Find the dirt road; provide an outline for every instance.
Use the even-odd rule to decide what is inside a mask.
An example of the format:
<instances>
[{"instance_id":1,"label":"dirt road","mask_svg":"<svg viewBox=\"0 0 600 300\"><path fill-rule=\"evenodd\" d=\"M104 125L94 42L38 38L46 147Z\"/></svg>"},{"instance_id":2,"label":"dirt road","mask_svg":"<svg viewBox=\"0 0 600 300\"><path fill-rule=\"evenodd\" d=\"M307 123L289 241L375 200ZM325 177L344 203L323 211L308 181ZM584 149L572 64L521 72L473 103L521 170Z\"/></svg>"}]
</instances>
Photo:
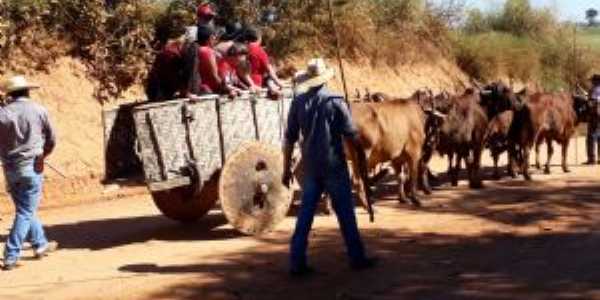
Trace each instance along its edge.
<instances>
[{"instance_id":1,"label":"dirt road","mask_svg":"<svg viewBox=\"0 0 600 300\"><path fill-rule=\"evenodd\" d=\"M484 190L467 190L464 180L457 189L443 185L430 197L424 198L424 209L414 210L395 201L393 182L381 184L378 195L376 224L369 224L367 214L358 209L359 221L369 251L382 259L380 266L373 270L357 273L349 270L334 217L321 215L316 220L310 246L311 263L321 272L315 278L299 281L287 277L287 245L295 219L288 217L275 233L261 239L241 236L227 224L217 209L197 224L183 226L161 217L147 195L79 206L46 210L40 213L50 237L60 242L62 249L42 261L31 260L31 250L26 250L21 267L10 272L0 272L0 299L329 299L600 299L600 235L596 233L600 226L600 167L573 166L571 174L564 174L556 165L553 175L534 174L534 182L528 183L521 180L487 181ZM12 216L3 214L0 224L0 238L4 241ZM437 160L435 169L444 170L445 163ZM579 160L583 160L583 145L580 139Z\"/></svg>"}]
</instances>

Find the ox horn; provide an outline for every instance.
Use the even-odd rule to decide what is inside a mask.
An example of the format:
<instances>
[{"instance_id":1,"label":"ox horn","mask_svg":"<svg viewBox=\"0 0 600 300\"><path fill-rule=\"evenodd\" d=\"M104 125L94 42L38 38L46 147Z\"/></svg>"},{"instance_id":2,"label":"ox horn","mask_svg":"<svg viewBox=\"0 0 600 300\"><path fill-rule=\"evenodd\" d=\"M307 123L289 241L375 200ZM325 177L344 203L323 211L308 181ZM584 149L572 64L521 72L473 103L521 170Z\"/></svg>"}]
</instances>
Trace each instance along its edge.
<instances>
[{"instance_id":1,"label":"ox horn","mask_svg":"<svg viewBox=\"0 0 600 300\"><path fill-rule=\"evenodd\" d=\"M356 94L356 99L361 100L361 96L360 91L358 88L355 88L355 94L356 92L355 96Z\"/></svg>"},{"instance_id":2,"label":"ox horn","mask_svg":"<svg viewBox=\"0 0 600 300\"><path fill-rule=\"evenodd\" d=\"M577 92L580 93L586 97L590 96L589 95L587 91L583 88L582 88L580 84L577 84Z\"/></svg>"}]
</instances>

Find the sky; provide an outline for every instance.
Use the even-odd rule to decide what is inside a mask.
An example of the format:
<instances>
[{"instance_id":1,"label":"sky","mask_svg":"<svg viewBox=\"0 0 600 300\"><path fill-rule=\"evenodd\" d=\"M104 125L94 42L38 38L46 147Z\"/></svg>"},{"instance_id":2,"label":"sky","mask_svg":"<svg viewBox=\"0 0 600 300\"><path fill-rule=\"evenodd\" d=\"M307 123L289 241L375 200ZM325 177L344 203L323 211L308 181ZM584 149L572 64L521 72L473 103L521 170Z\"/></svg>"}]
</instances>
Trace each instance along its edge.
<instances>
[{"instance_id":1,"label":"sky","mask_svg":"<svg viewBox=\"0 0 600 300\"><path fill-rule=\"evenodd\" d=\"M585 11L590 8L594 8L600 11L600 0L530 0L532 4L537 7L549 7L555 11L561 20L565 20L581 22L585 22ZM504 2L503 0L467 0L467 5L480 8L484 10L501 7Z\"/></svg>"}]
</instances>

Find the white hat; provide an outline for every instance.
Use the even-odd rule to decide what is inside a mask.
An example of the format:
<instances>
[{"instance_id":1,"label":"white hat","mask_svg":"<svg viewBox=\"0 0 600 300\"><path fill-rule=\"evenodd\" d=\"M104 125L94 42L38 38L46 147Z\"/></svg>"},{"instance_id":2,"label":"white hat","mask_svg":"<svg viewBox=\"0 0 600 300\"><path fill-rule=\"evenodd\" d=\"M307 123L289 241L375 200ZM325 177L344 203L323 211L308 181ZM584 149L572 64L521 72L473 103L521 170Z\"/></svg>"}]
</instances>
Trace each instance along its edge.
<instances>
[{"instance_id":1,"label":"white hat","mask_svg":"<svg viewBox=\"0 0 600 300\"><path fill-rule=\"evenodd\" d=\"M311 88L319 86L325 84L335 76L335 70L326 66L325 61L321 58L314 58L309 61L306 70L298 72L294 77L295 89L297 93L304 93Z\"/></svg>"},{"instance_id":2,"label":"white hat","mask_svg":"<svg viewBox=\"0 0 600 300\"><path fill-rule=\"evenodd\" d=\"M24 76L18 75L20 76L15 76L5 81L2 85L2 87L5 93L10 93L23 90L26 90L39 88L39 86L35 84L29 83Z\"/></svg>"}]
</instances>

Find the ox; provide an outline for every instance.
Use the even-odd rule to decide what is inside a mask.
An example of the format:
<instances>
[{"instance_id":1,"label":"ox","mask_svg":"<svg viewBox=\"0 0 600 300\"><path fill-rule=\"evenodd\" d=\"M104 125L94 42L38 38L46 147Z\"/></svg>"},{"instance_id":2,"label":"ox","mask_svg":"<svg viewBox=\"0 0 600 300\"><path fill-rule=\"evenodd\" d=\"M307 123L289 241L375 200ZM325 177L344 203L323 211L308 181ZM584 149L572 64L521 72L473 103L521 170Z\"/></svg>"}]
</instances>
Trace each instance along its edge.
<instances>
[{"instance_id":1,"label":"ox","mask_svg":"<svg viewBox=\"0 0 600 300\"><path fill-rule=\"evenodd\" d=\"M361 143L367 154L368 167L370 171L382 163L390 162L398 178L399 188L399 200L403 202L409 202L417 207L421 205L417 195L418 182L421 181L426 194L431 192L426 176L424 163L422 159L424 146L427 139L426 132L427 119L444 117L432 111L424 111L417 102L409 99L386 99L386 101L377 103L355 103L351 105L353 118L359 132ZM349 157L353 163L354 174L358 174L355 154L348 147ZM405 191L405 179L402 172L405 166L409 174L407 183L408 197ZM363 186L358 185L358 194L364 205L365 202Z\"/></svg>"},{"instance_id":2,"label":"ox","mask_svg":"<svg viewBox=\"0 0 600 300\"><path fill-rule=\"evenodd\" d=\"M519 162L521 172L526 180L531 180L529 169L529 160L532 147L545 141L548 145L548 159L545 166L545 174L550 172L550 162L553 152L552 141L557 141L562 147L562 167L564 172L569 172L567 161L568 147L577 125L586 113L587 103L579 98L574 98L565 93L537 93L530 95L524 90L518 93L516 99L504 99L498 103L498 107L507 107L515 114L508 133L510 155Z\"/></svg>"},{"instance_id":3,"label":"ox","mask_svg":"<svg viewBox=\"0 0 600 300\"><path fill-rule=\"evenodd\" d=\"M540 145L545 142L547 146L547 160L544 169L544 174L550 174L550 162L554 151L552 143L554 140L561 145L562 151L562 158L561 165L564 172L570 172L567 162L567 157L570 140L575 134L577 126L585 117L587 110L587 100L577 97L573 97L566 93L546 94L542 93L538 93L531 96L530 101L530 106L535 111L531 114L535 130L535 144L536 160L535 164L538 169L542 169L539 160Z\"/></svg>"},{"instance_id":4,"label":"ox","mask_svg":"<svg viewBox=\"0 0 600 300\"><path fill-rule=\"evenodd\" d=\"M452 96L443 101L439 101L435 106L447 115L440 129L440 136L437 148L438 153L442 155L448 155L449 165L449 173L453 187L458 185L458 177L461 166L461 161L464 160L468 169L469 184L471 188L479 188L483 187L479 174L480 165L488 119L486 113L480 104L481 96L472 89L468 89L463 95L457 96ZM456 163L454 164L454 157L456 157Z\"/></svg>"}]
</instances>

